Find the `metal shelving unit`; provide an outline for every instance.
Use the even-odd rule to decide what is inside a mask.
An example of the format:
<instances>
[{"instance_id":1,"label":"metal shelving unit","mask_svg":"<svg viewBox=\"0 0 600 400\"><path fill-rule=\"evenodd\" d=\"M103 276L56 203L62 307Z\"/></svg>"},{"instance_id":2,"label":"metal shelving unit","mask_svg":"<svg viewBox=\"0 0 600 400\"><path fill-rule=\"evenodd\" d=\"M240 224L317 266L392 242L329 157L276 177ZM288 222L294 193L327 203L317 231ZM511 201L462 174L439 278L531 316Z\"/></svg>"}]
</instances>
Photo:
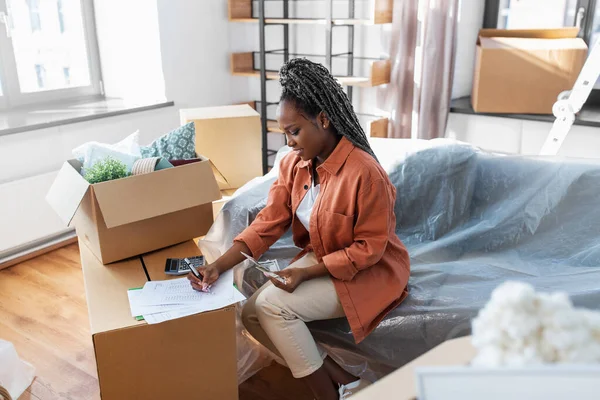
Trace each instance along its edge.
<instances>
[{"instance_id":1,"label":"metal shelving unit","mask_svg":"<svg viewBox=\"0 0 600 400\"><path fill-rule=\"evenodd\" d=\"M229 12L229 20L233 22L258 23L260 48L258 52L233 53L231 57L231 75L254 77L260 77L260 101L249 102L261 113L263 153L263 174L269 170L268 157L276 153L276 150L270 150L267 146L269 132L280 132L276 122L268 119L268 106L277 104L267 100L267 81L278 79L278 71L267 70L266 59L267 54L276 54L281 56L284 63L292 57L321 57L325 59L324 65L331 71L334 58L347 58L346 75L334 75L346 89L348 96L352 101L353 87L371 87L389 83L391 66L389 60L360 57L354 55L354 26L359 25L378 25L392 22L392 8L393 0L373 0L373 6L368 19L355 19L355 0L348 0L348 18L333 18L333 0L323 0L327 6L326 18L289 18L289 1L299 0L228 0ZM326 55L289 53L289 28L290 24L308 24L325 25L326 37ZM281 49L267 51L265 42L267 26L281 26L283 30ZM348 47L346 52L333 54L333 29L344 26L348 31ZM267 18L265 14L265 1L278 1L283 3L283 16L279 18ZM365 60L371 62L369 76L354 76L354 60ZM387 118L381 118L371 122L371 130L376 129L379 136L387 127ZM253 14L253 1L258 2L258 17ZM255 60L258 55L258 69Z\"/></svg>"}]
</instances>

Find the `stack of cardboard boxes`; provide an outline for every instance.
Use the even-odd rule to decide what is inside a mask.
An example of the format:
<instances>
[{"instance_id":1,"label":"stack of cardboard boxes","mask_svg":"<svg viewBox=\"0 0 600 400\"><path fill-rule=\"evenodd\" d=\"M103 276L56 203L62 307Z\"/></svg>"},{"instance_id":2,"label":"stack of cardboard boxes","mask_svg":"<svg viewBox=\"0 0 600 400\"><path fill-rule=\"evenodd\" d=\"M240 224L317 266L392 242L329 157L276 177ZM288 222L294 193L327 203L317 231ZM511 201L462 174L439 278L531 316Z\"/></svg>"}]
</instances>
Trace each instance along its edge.
<instances>
[{"instance_id":1,"label":"stack of cardboard boxes","mask_svg":"<svg viewBox=\"0 0 600 400\"><path fill-rule=\"evenodd\" d=\"M91 329L102 399L165 399L170 398L237 399L235 306L152 325L132 318L126 290L143 286L149 280L164 280L170 277L164 273L166 259L201 255L194 239L206 234L223 202L222 193L229 194L251 179L261 175L261 128L259 115L247 105L181 110L182 122L194 121L196 130L196 150L200 161L146 174L89 185L80 174L81 163L76 159L65 162L47 196L48 201L65 223L75 225L79 243Z\"/></svg>"}]
</instances>

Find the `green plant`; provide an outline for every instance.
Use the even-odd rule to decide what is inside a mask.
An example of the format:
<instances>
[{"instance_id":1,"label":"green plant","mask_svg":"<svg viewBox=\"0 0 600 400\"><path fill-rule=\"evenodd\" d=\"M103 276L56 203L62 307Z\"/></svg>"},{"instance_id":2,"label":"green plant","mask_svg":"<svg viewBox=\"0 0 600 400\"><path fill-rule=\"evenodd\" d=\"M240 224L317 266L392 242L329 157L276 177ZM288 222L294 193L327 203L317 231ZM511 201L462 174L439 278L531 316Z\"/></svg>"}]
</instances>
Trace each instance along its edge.
<instances>
[{"instance_id":1,"label":"green plant","mask_svg":"<svg viewBox=\"0 0 600 400\"><path fill-rule=\"evenodd\" d=\"M92 167L84 171L84 178L91 184L117 179L124 178L130 175L127 171L126 165L122 162L108 156L107 158L94 164Z\"/></svg>"}]
</instances>

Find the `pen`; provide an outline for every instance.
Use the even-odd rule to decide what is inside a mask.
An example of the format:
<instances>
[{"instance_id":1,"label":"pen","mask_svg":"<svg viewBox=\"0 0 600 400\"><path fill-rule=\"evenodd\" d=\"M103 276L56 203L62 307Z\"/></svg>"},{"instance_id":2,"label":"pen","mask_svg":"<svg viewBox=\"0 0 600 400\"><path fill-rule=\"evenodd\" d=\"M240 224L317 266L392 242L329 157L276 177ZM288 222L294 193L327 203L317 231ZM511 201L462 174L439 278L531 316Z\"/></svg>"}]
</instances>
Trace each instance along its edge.
<instances>
[{"instance_id":1,"label":"pen","mask_svg":"<svg viewBox=\"0 0 600 400\"><path fill-rule=\"evenodd\" d=\"M202 276L196 268L192 264L188 258L183 258L184 261L188 266L193 275L198 279L202 280L203 278ZM206 287L204 283L203 282L203 286L202 291L209 293L212 286L213 285L207 285Z\"/></svg>"}]
</instances>

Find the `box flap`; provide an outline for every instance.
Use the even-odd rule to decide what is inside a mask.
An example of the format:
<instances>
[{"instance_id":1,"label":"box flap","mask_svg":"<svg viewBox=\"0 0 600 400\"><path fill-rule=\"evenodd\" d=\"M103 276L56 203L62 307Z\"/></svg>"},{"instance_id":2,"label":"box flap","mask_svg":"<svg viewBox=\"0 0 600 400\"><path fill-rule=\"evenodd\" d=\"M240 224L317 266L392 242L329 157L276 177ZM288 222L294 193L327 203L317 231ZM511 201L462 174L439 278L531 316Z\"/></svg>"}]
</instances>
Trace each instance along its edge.
<instances>
[{"instance_id":1,"label":"box flap","mask_svg":"<svg viewBox=\"0 0 600 400\"><path fill-rule=\"evenodd\" d=\"M232 186L225 177L219 170L213 162L211 160L211 166L215 179L216 180L220 190L227 190L232 188Z\"/></svg>"},{"instance_id":2,"label":"box flap","mask_svg":"<svg viewBox=\"0 0 600 400\"><path fill-rule=\"evenodd\" d=\"M78 208L90 185L78 172L81 168L81 163L76 160L69 160L64 163L56 178L46 196L46 200L58 215L64 223L69 226Z\"/></svg>"},{"instance_id":3,"label":"box flap","mask_svg":"<svg viewBox=\"0 0 600 400\"><path fill-rule=\"evenodd\" d=\"M482 29L480 30L477 44L480 44L480 38L487 37L497 37L528 38L549 39L572 38L576 38L579 32L579 28L575 27L566 27L568 28L545 29Z\"/></svg>"},{"instance_id":4,"label":"box flap","mask_svg":"<svg viewBox=\"0 0 600 400\"><path fill-rule=\"evenodd\" d=\"M234 105L215 107L211 107L188 109L180 109L180 115L181 123L184 124L192 120L213 119L259 116L258 112L249 105L247 104L242 104L240 105Z\"/></svg>"},{"instance_id":5,"label":"box flap","mask_svg":"<svg viewBox=\"0 0 600 400\"><path fill-rule=\"evenodd\" d=\"M516 49L532 51L533 50L557 50L574 49L587 51L587 46L583 40L579 38L569 39L571 38L562 38L549 40L536 38L493 37L489 38L484 37L480 37L480 44L481 48L490 49L501 49L512 50Z\"/></svg>"},{"instance_id":6,"label":"box flap","mask_svg":"<svg viewBox=\"0 0 600 400\"><path fill-rule=\"evenodd\" d=\"M92 189L100 207L105 224L109 228L143 220L189 208L214 201L221 197L218 186L212 171L209 160L205 159L205 161L199 162L116 180L93 185Z\"/></svg>"},{"instance_id":7,"label":"box flap","mask_svg":"<svg viewBox=\"0 0 600 400\"><path fill-rule=\"evenodd\" d=\"M79 247L89 312L90 325L92 334L133 326L146 323L142 321L137 321L131 316L127 290L143 286L147 280L139 257L115 263L104 265L97 259L89 248L80 239Z\"/></svg>"}]
</instances>

